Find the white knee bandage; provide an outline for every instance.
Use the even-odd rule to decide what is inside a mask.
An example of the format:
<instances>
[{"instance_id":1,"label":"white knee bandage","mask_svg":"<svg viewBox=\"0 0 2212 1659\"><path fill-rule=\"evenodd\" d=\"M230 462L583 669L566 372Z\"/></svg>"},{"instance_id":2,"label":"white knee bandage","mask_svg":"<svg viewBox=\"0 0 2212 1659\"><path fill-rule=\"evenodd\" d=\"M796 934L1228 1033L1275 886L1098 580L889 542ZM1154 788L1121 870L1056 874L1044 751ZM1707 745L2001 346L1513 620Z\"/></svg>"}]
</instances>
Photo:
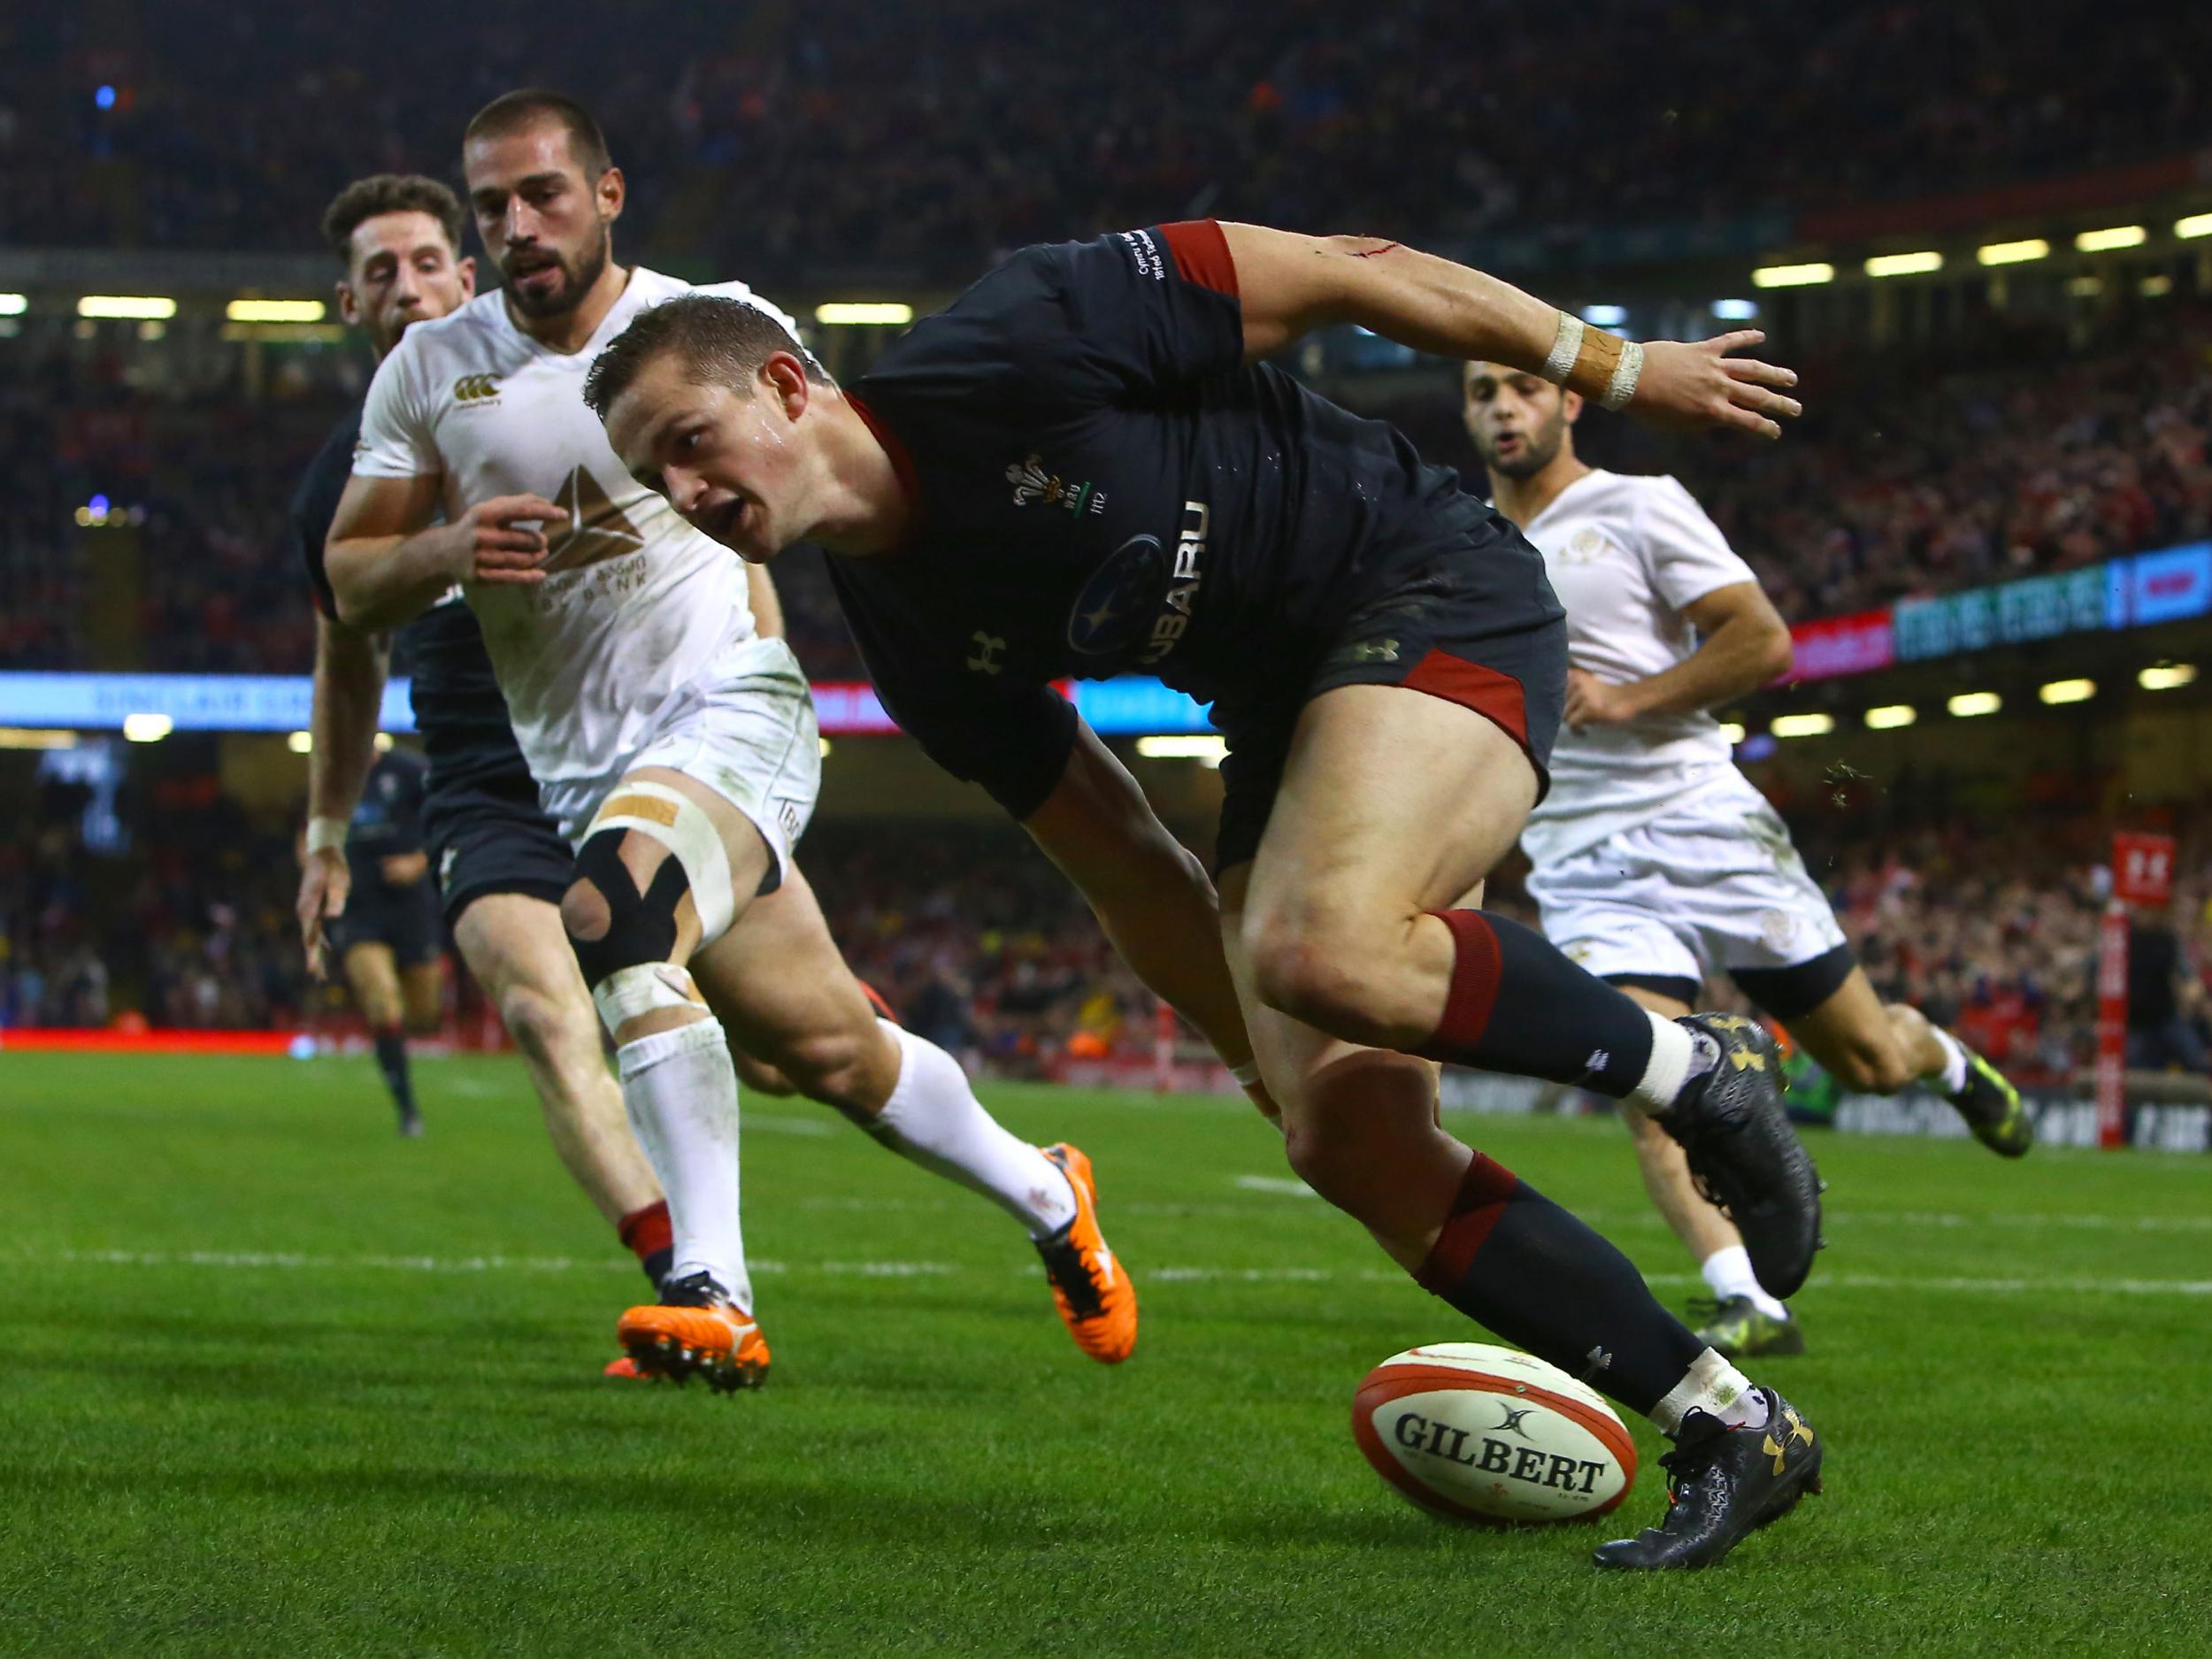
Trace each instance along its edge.
<instances>
[{"instance_id":1,"label":"white knee bandage","mask_svg":"<svg viewBox=\"0 0 2212 1659\"><path fill-rule=\"evenodd\" d=\"M618 970L592 989L592 997L609 1034L618 1033L626 1023L651 1010L678 1008L706 1008L687 971L671 963L645 964Z\"/></svg>"},{"instance_id":2,"label":"white knee bandage","mask_svg":"<svg viewBox=\"0 0 2212 1659\"><path fill-rule=\"evenodd\" d=\"M721 838L705 809L687 795L667 786L644 781L626 781L618 786L592 821L585 838L606 829L635 831L663 844L682 866L702 927L700 946L711 944L727 931L734 919L735 907L728 860Z\"/></svg>"}]
</instances>

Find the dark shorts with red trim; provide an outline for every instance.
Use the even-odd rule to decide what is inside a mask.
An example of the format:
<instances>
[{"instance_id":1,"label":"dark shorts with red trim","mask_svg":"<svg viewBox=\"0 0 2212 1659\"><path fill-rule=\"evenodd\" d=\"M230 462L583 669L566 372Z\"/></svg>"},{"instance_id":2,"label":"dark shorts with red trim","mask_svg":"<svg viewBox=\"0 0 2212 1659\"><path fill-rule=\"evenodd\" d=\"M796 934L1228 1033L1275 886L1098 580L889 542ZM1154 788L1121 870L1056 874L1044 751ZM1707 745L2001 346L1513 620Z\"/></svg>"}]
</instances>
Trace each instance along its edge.
<instances>
[{"instance_id":1,"label":"dark shorts with red trim","mask_svg":"<svg viewBox=\"0 0 2212 1659\"><path fill-rule=\"evenodd\" d=\"M1517 535L1502 543L1492 534L1425 564L1353 610L1316 671L1285 695L1217 700L1211 718L1229 741L1222 768L1225 793L1216 844L1216 868L1223 871L1254 857L1276 801L1298 718L1308 702L1339 687L1359 684L1399 686L1467 706L1494 722L1520 745L1537 771L1539 801L1549 789L1548 761L1563 712L1568 668L1565 617L1543 575L1540 557Z\"/></svg>"}]
</instances>

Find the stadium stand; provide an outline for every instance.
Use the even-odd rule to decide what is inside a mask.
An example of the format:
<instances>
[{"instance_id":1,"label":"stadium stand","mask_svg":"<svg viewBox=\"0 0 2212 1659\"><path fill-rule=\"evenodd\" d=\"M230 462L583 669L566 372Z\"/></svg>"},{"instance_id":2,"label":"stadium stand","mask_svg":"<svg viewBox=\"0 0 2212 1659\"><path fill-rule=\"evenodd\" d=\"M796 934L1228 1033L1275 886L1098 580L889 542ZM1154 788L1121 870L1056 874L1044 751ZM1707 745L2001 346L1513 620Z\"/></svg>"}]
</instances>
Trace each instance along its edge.
<instances>
[{"instance_id":1,"label":"stadium stand","mask_svg":"<svg viewBox=\"0 0 2212 1659\"><path fill-rule=\"evenodd\" d=\"M289 910L296 875L286 821L254 814L207 776L165 779L124 805L130 850L101 855L76 832L87 799L78 787L49 781L27 791L0 829L0 1025L96 1025L133 1016L157 1027L287 1028L330 1002L304 980ZM1795 834L1885 997L1913 1002L2025 1078L2062 1078L2093 1057L2096 921L2109 892L2110 815L2058 803L1998 821L1956 803L1947 779L1916 778L1843 815L1786 801ZM1083 903L1011 826L826 823L809 835L809 866L833 932L854 965L923 1035L1002 1076L1035 1075L1058 1056L1148 1054L1156 1003L1108 949ZM2202 1042L2212 1039L2212 797L2167 816L2182 845L2171 921L2185 966L2178 1013ZM1493 907L1533 920L1511 864L1494 882ZM462 1018L476 1012L465 987Z\"/></svg>"},{"instance_id":2,"label":"stadium stand","mask_svg":"<svg viewBox=\"0 0 2212 1659\"><path fill-rule=\"evenodd\" d=\"M342 12L294 7L280 24L132 0L90 9L50 8L16 30L0 71L0 241L22 246L292 247L338 183L368 168L449 165L453 134L484 97L526 79L588 88L636 184L656 247L763 280L841 266L958 278L1000 248L1190 212L1432 238L1593 221L1706 220L1777 204L1829 206L2021 180L2178 152L2202 142L2212 19L2190 8L2117 8L2077 0L2039 5L1879 4L1754 9L1600 0L1554 13L1483 13L1432 0L1386 8L1339 0L1260 8L1161 3L1079 10L988 0L924 9L887 30L867 0L708 10L665 0L618 8L624 26L548 32L534 6L497 0L461 15L423 0L398 0L367 30ZM1577 96L1561 99L1553 64L1575 61Z\"/></svg>"}]
</instances>

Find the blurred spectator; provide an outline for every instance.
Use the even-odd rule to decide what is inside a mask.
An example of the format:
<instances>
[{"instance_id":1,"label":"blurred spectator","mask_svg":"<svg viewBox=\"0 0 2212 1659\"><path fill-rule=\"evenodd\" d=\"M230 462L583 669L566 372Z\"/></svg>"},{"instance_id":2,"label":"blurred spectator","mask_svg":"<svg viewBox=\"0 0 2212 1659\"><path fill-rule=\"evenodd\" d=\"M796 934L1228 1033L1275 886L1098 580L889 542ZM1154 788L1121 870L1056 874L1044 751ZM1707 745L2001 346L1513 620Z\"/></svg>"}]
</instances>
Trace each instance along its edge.
<instances>
[{"instance_id":1,"label":"blurred spectator","mask_svg":"<svg viewBox=\"0 0 2212 1659\"><path fill-rule=\"evenodd\" d=\"M2192 969L2184 946L2168 917L2139 907L2132 918L2128 949L2127 1064L2131 1068L2154 1071L2176 1068L2201 1075L2212 1070L2212 1062L2200 1027L2205 997L2202 979Z\"/></svg>"}]
</instances>

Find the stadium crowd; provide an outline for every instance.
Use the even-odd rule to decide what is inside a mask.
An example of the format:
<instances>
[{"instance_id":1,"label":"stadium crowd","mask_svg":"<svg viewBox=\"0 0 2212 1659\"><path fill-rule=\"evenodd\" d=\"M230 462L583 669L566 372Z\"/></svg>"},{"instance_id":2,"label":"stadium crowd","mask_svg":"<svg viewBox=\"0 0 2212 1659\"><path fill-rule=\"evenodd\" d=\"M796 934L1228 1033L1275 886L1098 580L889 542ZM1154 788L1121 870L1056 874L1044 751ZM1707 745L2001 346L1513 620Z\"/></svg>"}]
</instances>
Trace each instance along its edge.
<instances>
[{"instance_id":1,"label":"stadium crowd","mask_svg":"<svg viewBox=\"0 0 2212 1659\"><path fill-rule=\"evenodd\" d=\"M328 388L302 379L271 402L250 402L221 374L156 396L134 385L120 355L69 346L43 351L22 342L9 348L0 387L0 453L42 461L12 467L0 509L0 664L12 670L102 668L219 672L298 672L311 666L314 631L303 583L282 538L285 512L297 480L343 407Z\"/></svg>"},{"instance_id":2,"label":"stadium crowd","mask_svg":"<svg viewBox=\"0 0 2212 1659\"><path fill-rule=\"evenodd\" d=\"M31 790L0 841L0 1025L98 1025L120 1018L166 1027L288 1027L330 1010L334 997L306 983L289 910L296 872L287 831L257 822L207 778L167 780L123 810L142 827L128 851L96 854L78 830L87 799L80 787L48 781ZM2024 1076L2065 1074L2093 1054L2096 922L2108 892L2109 815L2084 814L2057 790L2049 807L2019 806L1995 817L1957 803L1942 778L1908 780L1843 812L1804 812L1784 794L1810 870L1828 890L1881 995L1914 1003ZM1113 955L1080 899L1012 828L827 821L815 826L805 847L809 872L847 958L923 1035L1002 1075L1033 1075L1062 1056L1148 1056L1156 1004ZM2139 919L2173 931L2181 970L2171 1002L2199 1042L2212 1044L2212 798L2171 817L2183 849L2171 916ZM1511 864L1493 882L1492 905L1534 922ZM1886 803L1916 802L1905 817Z\"/></svg>"},{"instance_id":3,"label":"stadium crowd","mask_svg":"<svg viewBox=\"0 0 2212 1659\"><path fill-rule=\"evenodd\" d=\"M1683 470L1790 619L1827 616L2049 572L2212 535L2212 316L2184 312L2100 351L2068 356L2060 342L1927 380L1909 375L1897 360L1870 357L1809 372L1806 426L1782 445L1705 446Z\"/></svg>"},{"instance_id":4,"label":"stadium crowd","mask_svg":"<svg viewBox=\"0 0 2212 1659\"><path fill-rule=\"evenodd\" d=\"M164 780L118 806L122 821L137 830L118 851L102 851L84 824L94 794L86 785L46 777L20 790L0 827L0 1025L102 1026L118 1021L173 1028L273 1028L294 1025L305 1005L303 966L289 909L296 873L288 832L257 821L210 776Z\"/></svg>"},{"instance_id":5,"label":"stadium crowd","mask_svg":"<svg viewBox=\"0 0 2212 1659\"><path fill-rule=\"evenodd\" d=\"M1595 0L1563 11L1310 0L1267 8L1148 0L1103 9L987 0L902 10L892 28L871 0L703 9L673 0L609 0L602 26L558 35L525 0L488 0L463 14L425 0L391 0L371 29L343 11L295 6L280 17L124 1L92 8L43 7L12 27L0 63L0 242L32 246L300 247L334 184L368 169L445 169L467 113L499 90L531 81L565 86L595 105L640 195L637 228L659 253L772 280L839 268L958 277L999 250L1080 231L1202 213L1445 241L1486 231L1715 219L1985 185L2180 152L2200 142L2211 95L2212 19L2195 8L1883 0L1763 8Z\"/></svg>"}]
</instances>

